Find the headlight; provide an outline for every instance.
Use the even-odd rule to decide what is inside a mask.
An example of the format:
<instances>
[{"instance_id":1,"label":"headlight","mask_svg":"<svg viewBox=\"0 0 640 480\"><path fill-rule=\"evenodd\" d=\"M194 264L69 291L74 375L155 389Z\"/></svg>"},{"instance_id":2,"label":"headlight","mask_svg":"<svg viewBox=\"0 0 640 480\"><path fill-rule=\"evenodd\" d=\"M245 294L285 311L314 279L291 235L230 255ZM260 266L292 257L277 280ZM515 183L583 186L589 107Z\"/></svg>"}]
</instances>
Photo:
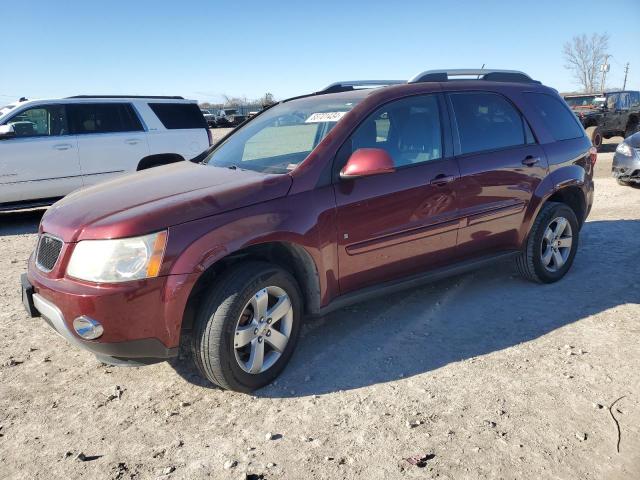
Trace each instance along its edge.
<instances>
[{"instance_id":1,"label":"headlight","mask_svg":"<svg viewBox=\"0 0 640 480\"><path fill-rule=\"evenodd\" d=\"M79 242L74 249L67 270L68 276L87 281L109 283L130 281L158 276L166 244L167 232L164 231L139 237L111 240L89 240Z\"/></svg>"},{"instance_id":2,"label":"headlight","mask_svg":"<svg viewBox=\"0 0 640 480\"><path fill-rule=\"evenodd\" d=\"M624 156L632 156L633 152L631 148L628 144L623 142L618 145L616 149L616 153L618 153Z\"/></svg>"}]
</instances>

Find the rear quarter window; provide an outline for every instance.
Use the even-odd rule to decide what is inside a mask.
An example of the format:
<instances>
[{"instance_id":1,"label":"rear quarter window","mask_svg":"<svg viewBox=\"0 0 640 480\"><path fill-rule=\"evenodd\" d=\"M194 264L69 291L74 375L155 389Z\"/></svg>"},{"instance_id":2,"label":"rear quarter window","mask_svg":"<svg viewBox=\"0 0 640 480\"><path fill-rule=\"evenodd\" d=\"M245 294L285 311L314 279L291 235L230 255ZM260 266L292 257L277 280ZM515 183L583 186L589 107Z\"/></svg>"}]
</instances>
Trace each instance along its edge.
<instances>
[{"instance_id":1,"label":"rear quarter window","mask_svg":"<svg viewBox=\"0 0 640 480\"><path fill-rule=\"evenodd\" d=\"M534 93L531 92L523 94L530 104L535 108L542 118L548 130L556 141L578 138L584 136L584 132L576 117L561 100L545 93Z\"/></svg>"},{"instance_id":2,"label":"rear quarter window","mask_svg":"<svg viewBox=\"0 0 640 480\"><path fill-rule=\"evenodd\" d=\"M208 128L205 119L197 104L173 103L149 103L149 106L159 119L166 129L189 129Z\"/></svg>"}]
</instances>

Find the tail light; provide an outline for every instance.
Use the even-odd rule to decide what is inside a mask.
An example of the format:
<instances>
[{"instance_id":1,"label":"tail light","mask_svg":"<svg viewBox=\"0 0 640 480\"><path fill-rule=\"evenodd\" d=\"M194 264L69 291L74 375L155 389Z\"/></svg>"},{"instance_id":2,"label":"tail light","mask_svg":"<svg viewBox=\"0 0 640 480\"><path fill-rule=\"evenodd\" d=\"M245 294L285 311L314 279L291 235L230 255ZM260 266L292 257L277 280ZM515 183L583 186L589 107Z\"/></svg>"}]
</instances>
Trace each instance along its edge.
<instances>
[{"instance_id":1,"label":"tail light","mask_svg":"<svg viewBox=\"0 0 640 480\"><path fill-rule=\"evenodd\" d=\"M207 129L206 127L208 138L209 146L212 146L214 142L213 141L213 136L211 130L210 130L207 125Z\"/></svg>"},{"instance_id":2,"label":"tail light","mask_svg":"<svg viewBox=\"0 0 640 480\"><path fill-rule=\"evenodd\" d=\"M597 150L595 147L591 147L589 150L589 155L592 167L593 166L595 166L597 158Z\"/></svg>"}]
</instances>

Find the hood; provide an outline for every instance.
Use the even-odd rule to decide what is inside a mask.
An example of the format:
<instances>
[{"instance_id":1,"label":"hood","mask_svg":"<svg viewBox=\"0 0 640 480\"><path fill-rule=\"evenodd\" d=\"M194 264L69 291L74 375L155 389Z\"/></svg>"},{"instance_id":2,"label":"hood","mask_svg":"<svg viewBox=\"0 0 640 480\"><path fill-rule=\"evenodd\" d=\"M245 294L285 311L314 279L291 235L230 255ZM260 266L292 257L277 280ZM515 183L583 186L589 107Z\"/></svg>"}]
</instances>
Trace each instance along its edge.
<instances>
[{"instance_id":1,"label":"hood","mask_svg":"<svg viewBox=\"0 0 640 480\"><path fill-rule=\"evenodd\" d=\"M640 132L637 132L624 140L624 142L630 145L631 147L636 148L640 148Z\"/></svg>"},{"instance_id":2,"label":"hood","mask_svg":"<svg viewBox=\"0 0 640 480\"><path fill-rule=\"evenodd\" d=\"M60 237L65 243L88 239L124 238L162 230L168 227L284 196L288 193L292 180L289 175L266 175L251 171L215 167L187 162L180 162L165 166L158 167L128 175L74 192L52 206L43 217L40 229Z\"/></svg>"}]
</instances>

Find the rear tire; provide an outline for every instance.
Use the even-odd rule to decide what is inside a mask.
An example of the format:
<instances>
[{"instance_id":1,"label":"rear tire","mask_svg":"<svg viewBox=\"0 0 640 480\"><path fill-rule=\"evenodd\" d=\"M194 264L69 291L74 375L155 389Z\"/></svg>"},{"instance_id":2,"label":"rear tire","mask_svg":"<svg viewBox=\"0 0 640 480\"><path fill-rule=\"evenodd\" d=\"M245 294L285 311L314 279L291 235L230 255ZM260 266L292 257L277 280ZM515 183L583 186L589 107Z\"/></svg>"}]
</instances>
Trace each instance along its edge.
<instances>
[{"instance_id":1,"label":"rear tire","mask_svg":"<svg viewBox=\"0 0 640 480\"><path fill-rule=\"evenodd\" d=\"M265 262L250 261L236 266L217 280L207 293L196 317L192 339L192 350L194 362L204 377L221 388L243 392L249 392L269 384L281 373L292 355L298 340L302 318L302 297L298 286L291 274L279 267ZM280 346L280 351L275 348L276 344Z\"/></svg>"},{"instance_id":2,"label":"rear tire","mask_svg":"<svg viewBox=\"0 0 640 480\"><path fill-rule=\"evenodd\" d=\"M523 249L516 259L516 265L521 276L531 281L539 283L552 283L561 279L570 269L576 254L579 240L579 223L573 210L564 203L548 202L543 206L535 220Z\"/></svg>"},{"instance_id":3,"label":"rear tire","mask_svg":"<svg viewBox=\"0 0 640 480\"><path fill-rule=\"evenodd\" d=\"M591 141L594 147L599 150L602 145L603 140L603 136L600 127L596 126L592 126L585 129L588 137Z\"/></svg>"}]
</instances>

